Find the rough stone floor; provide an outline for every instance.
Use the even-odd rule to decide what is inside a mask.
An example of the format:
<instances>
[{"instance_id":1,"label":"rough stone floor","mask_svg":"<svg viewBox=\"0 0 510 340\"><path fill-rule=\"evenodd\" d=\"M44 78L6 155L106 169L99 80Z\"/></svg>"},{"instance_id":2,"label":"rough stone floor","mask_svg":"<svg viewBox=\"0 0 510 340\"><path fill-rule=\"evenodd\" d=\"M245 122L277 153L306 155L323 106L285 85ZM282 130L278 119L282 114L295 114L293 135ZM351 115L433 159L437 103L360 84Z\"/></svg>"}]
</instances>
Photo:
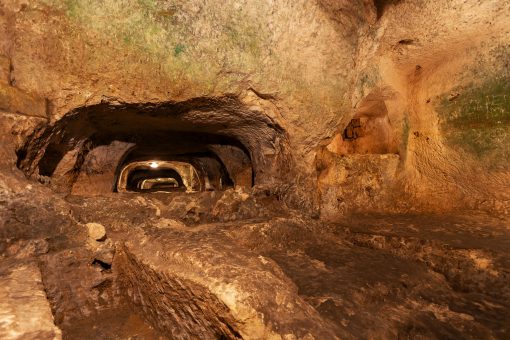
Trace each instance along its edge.
<instances>
[{"instance_id":1,"label":"rough stone floor","mask_svg":"<svg viewBox=\"0 0 510 340\"><path fill-rule=\"evenodd\" d=\"M423 215L362 215L349 217L335 223L323 223L277 207L279 203L250 198L238 205L230 204L239 198L226 194L220 199L186 196L130 195L113 197L52 199L39 197L37 201L21 195L2 202L2 212L6 218L2 229L13 236L1 248L3 256L0 272L0 338L15 338L14 334L28 334L30 338L59 338L61 333L64 339L251 338L328 338L478 339L510 337L510 233L508 221L482 215L460 214L453 216ZM106 239L91 239L85 225L92 222L105 226ZM34 316L35 320L27 320L27 305ZM256 212L265 207L269 215Z\"/></svg>"}]
</instances>

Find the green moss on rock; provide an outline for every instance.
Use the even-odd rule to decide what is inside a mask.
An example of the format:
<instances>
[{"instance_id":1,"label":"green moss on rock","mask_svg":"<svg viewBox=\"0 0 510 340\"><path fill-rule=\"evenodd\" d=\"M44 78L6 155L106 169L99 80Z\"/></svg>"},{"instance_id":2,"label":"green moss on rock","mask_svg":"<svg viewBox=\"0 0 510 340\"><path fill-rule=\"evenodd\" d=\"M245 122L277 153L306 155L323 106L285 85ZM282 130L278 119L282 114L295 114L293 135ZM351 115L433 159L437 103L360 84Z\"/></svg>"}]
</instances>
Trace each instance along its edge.
<instances>
[{"instance_id":1,"label":"green moss on rock","mask_svg":"<svg viewBox=\"0 0 510 340\"><path fill-rule=\"evenodd\" d=\"M185 45L180 43L178 44L174 47L174 56L178 56L182 53L183 53L185 49Z\"/></svg>"},{"instance_id":2,"label":"green moss on rock","mask_svg":"<svg viewBox=\"0 0 510 340\"><path fill-rule=\"evenodd\" d=\"M441 128L446 138L447 143L454 147L458 147L475 156L491 162L489 165L499 165L509 163L510 149L510 81L506 76L489 80L477 86L457 90L458 96L454 98L449 95L444 95L437 110L440 114Z\"/></svg>"}]
</instances>

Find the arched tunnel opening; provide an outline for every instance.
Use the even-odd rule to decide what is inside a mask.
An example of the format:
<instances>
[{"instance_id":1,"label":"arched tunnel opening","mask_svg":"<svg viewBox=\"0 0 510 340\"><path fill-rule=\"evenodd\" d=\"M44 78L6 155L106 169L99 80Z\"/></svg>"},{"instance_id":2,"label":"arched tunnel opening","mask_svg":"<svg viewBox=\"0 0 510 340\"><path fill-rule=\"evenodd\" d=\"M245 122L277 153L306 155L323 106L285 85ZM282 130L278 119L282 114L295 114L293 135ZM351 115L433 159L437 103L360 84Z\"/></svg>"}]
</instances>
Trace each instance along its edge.
<instances>
[{"instance_id":1,"label":"arched tunnel opening","mask_svg":"<svg viewBox=\"0 0 510 340\"><path fill-rule=\"evenodd\" d=\"M177 170L170 168L165 168L153 169L150 164L159 164L155 162L151 162L148 166L139 165L127 174L125 190L130 191L138 191L142 192L147 191L183 191L192 190L192 184L185 185L182 177Z\"/></svg>"},{"instance_id":2,"label":"arched tunnel opening","mask_svg":"<svg viewBox=\"0 0 510 340\"><path fill-rule=\"evenodd\" d=\"M109 103L105 102L75 109L50 126L35 132L18 152L18 167L28 175L36 177L43 182L48 182L59 191L82 195L91 195L112 192L177 192L221 191L230 188L243 188L247 190L258 184L277 181L289 166L284 130L263 113L247 110L237 98L228 96L219 98L198 98L182 102L129 104Z\"/></svg>"}]
</instances>

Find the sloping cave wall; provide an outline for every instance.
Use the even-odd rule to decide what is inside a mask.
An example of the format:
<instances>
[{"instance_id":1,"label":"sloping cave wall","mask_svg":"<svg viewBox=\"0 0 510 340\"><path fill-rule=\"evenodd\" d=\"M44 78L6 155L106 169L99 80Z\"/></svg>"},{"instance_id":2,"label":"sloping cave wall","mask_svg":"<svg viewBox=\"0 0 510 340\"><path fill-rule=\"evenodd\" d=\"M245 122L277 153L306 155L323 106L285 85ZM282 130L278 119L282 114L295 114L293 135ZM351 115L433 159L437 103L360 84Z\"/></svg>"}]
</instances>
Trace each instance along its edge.
<instances>
[{"instance_id":1,"label":"sloping cave wall","mask_svg":"<svg viewBox=\"0 0 510 340\"><path fill-rule=\"evenodd\" d=\"M509 25L510 3L495 1L464 3L460 1L386 1L379 4L384 9L378 20L360 30L356 57L355 84L351 93L352 109L341 116L336 135L324 143L317 154L316 165L318 174L322 216L333 219L352 211L384 211L389 212L420 211L484 210L508 215L510 204L508 145L509 108L507 92L510 75L508 58L510 45ZM378 136L370 135L354 139L345 138L345 132L357 118L362 126L370 115L384 116L386 128L379 127ZM386 136L390 137L386 154L370 145L382 146Z\"/></svg>"},{"instance_id":2,"label":"sloping cave wall","mask_svg":"<svg viewBox=\"0 0 510 340\"><path fill-rule=\"evenodd\" d=\"M108 194L114 190L117 168L124 154L132 148L135 144L116 141L114 141L108 145L99 146L91 151L87 154L81 169L72 186L70 193L80 195L95 195Z\"/></svg>"},{"instance_id":3,"label":"sloping cave wall","mask_svg":"<svg viewBox=\"0 0 510 340\"><path fill-rule=\"evenodd\" d=\"M370 86L362 83L380 82L389 86L398 93L389 101L395 114L400 111L400 115L392 119L392 123L401 127L398 134L402 162L400 187L416 209L441 211L455 209L479 209L508 214L510 193L508 183L509 169L508 156L508 118L510 113L504 89L510 78L508 58L510 45L509 22L510 4L506 2L491 1L482 3L473 3L456 6L452 3L420 3L404 2L396 6L389 7L383 18L385 34L379 39L368 44L378 49L383 56L374 55L366 59L367 64L377 64L376 68L367 67L360 73L358 89Z\"/></svg>"}]
</instances>

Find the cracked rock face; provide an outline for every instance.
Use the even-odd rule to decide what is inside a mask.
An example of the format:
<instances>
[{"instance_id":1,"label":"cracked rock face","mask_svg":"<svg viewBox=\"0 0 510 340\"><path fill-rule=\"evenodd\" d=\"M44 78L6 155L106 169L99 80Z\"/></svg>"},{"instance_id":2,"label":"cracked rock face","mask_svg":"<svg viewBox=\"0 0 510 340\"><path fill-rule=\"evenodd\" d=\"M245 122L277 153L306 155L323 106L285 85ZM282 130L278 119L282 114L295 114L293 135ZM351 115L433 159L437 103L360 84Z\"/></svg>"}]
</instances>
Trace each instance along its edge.
<instances>
[{"instance_id":1,"label":"cracked rock face","mask_svg":"<svg viewBox=\"0 0 510 340\"><path fill-rule=\"evenodd\" d=\"M357 339L361 338L502 339L510 338L510 153L510 2L498 0L477 1L375 0L184 1L150 0L101 1L7 0L0 2L0 338L96 339Z\"/></svg>"}]
</instances>

